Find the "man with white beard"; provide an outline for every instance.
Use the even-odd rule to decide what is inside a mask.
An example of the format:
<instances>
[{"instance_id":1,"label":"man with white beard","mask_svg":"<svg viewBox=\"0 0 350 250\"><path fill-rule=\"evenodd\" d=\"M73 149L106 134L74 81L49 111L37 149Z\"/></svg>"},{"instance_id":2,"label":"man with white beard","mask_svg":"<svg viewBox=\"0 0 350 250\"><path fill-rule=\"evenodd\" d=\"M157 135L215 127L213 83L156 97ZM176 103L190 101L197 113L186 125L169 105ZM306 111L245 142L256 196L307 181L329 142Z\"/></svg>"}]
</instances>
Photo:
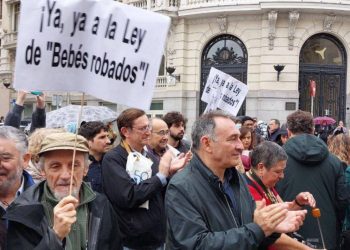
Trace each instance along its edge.
<instances>
[{"instance_id":1,"label":"man with white beard","mask_svg":"<svg viewBox=\"0 0 350 250\"><path fill-rule=\"evenodd\" d=\"M88 184L83 182L83 178L88 172L88 144L85 138L69 133L54 133L49 135L43 140L39 153L40 158L39 162L43 175L47 180L33 186L16 199L7 210L6 217L8 221L7 248L13 249L121 249L120 234L115 212L105 196L95 193ZM72 180L72 195L70 195L70 184ZM73 164L73 153L75 147L76 153ZM72 164L74 168L72 177Z\"/></svg>"}]
</instances>

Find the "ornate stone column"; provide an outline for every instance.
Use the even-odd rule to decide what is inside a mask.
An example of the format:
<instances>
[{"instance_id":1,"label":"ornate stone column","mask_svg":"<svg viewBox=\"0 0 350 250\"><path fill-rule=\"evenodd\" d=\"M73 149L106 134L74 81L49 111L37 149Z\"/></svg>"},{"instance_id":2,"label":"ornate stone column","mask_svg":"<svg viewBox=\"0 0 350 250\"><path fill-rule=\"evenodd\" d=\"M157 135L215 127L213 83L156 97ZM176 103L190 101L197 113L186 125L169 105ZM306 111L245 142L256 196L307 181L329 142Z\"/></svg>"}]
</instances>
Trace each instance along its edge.
<instances>
[{"instance_id":1,"label":"ornate stone column","mask_svg":"<svg viewBox=\"0 0 350 250\"><path fill-rule=\"evenodd\" d=\"M290 13L289 11L289 27L288 38L288 42L289 50L293 50L295 34L295 30L297 23L299 19L299 12L295 11L291 11Z\"/></svg>"},{"instance_id":2,"label":"ornate stone column","mask_svg":"<svg viewBox=\"0 0 350 250\"><path fill-rule=\"evenodd\" d=\"M268 14L269 32L268 36L269 42L269 49L272 50L274 46L274 40L276 36L276 32L275 28L278 14L277 11L270 11Z\"/></svg>"}]
</instances>

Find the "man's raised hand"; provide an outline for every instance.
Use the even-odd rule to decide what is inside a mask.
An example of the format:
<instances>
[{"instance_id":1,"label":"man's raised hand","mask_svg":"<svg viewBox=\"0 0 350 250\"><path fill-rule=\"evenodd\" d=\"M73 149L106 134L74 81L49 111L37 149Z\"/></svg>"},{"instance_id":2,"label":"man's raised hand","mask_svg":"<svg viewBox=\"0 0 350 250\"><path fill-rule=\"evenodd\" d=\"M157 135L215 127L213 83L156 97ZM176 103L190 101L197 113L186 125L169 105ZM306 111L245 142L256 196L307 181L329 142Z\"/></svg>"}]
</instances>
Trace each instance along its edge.
<instances>
[{"instance_id":1,"label":"man's raised hand","mask_svg":"<svg viewBox=\"0 0 350 250\"><path fill-rule=\"evenodd\" d=\"M71 229L72 224L76 222L76 208L78 204L78 200L74 197L72 196L68 196L64 198L54 207L54 217L53 230L58 237L61 241L68 235Z\"/></svg>"}]
</instances>

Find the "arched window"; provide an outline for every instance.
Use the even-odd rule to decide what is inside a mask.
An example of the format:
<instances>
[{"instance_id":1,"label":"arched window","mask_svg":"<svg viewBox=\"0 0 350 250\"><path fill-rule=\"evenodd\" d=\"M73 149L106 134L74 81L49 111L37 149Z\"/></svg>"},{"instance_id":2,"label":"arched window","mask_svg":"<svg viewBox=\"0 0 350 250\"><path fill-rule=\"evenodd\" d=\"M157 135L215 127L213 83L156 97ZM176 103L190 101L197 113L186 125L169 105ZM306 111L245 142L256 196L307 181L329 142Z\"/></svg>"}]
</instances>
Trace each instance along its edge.
<instances>
[{"instance_id":1,"label":"arched window","mask_svg":"<svg viewBox=\"0 0 350 250\"><path fill-rule=\"evenodd\" d=\"M246 49L243 43L237 38L233 36L229 35L224 35L215 38L209 42L204 51L202 61L204 66L224 65L231 64L245 64L247 61L247 54Z\"/></svg>"},{"instance_id":2,"label":"arched window","mask_svg":"<svg viewBox=\"0 0 350 250\"><path fill-rule=\"evenodd\" d=\"M334 40L329 37L325 36L314 36L306 41L302 49L301 56L301 63L313 64L342 65L344 62L343 54L338 45Z\"/></svg>"}]
</instances>

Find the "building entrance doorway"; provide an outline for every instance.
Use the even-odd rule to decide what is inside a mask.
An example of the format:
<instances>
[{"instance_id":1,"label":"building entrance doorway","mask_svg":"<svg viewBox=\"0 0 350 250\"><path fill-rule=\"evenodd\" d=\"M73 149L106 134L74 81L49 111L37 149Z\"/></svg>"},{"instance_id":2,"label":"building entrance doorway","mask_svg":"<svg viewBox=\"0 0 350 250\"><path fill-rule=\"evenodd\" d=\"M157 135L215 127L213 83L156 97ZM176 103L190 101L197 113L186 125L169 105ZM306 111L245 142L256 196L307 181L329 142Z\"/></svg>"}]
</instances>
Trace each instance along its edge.
<instances>
[{"instance_id":1,"label":"building entrance doorway","mask_svg":"<svg viewBox=\"0 0 350 250\"><path fill-rule=\"evenodd\" d=\"M337 121L345 119L346 89L346 52L343 46L338 39L328 34L318 34L309 38L302 47L300 55L299 78L299 109L311 112L310 80L314 80L316 84L316 96L314 97L313 112L314 117L327 115L334 118Z\"/></svg>"}]
</instances>

